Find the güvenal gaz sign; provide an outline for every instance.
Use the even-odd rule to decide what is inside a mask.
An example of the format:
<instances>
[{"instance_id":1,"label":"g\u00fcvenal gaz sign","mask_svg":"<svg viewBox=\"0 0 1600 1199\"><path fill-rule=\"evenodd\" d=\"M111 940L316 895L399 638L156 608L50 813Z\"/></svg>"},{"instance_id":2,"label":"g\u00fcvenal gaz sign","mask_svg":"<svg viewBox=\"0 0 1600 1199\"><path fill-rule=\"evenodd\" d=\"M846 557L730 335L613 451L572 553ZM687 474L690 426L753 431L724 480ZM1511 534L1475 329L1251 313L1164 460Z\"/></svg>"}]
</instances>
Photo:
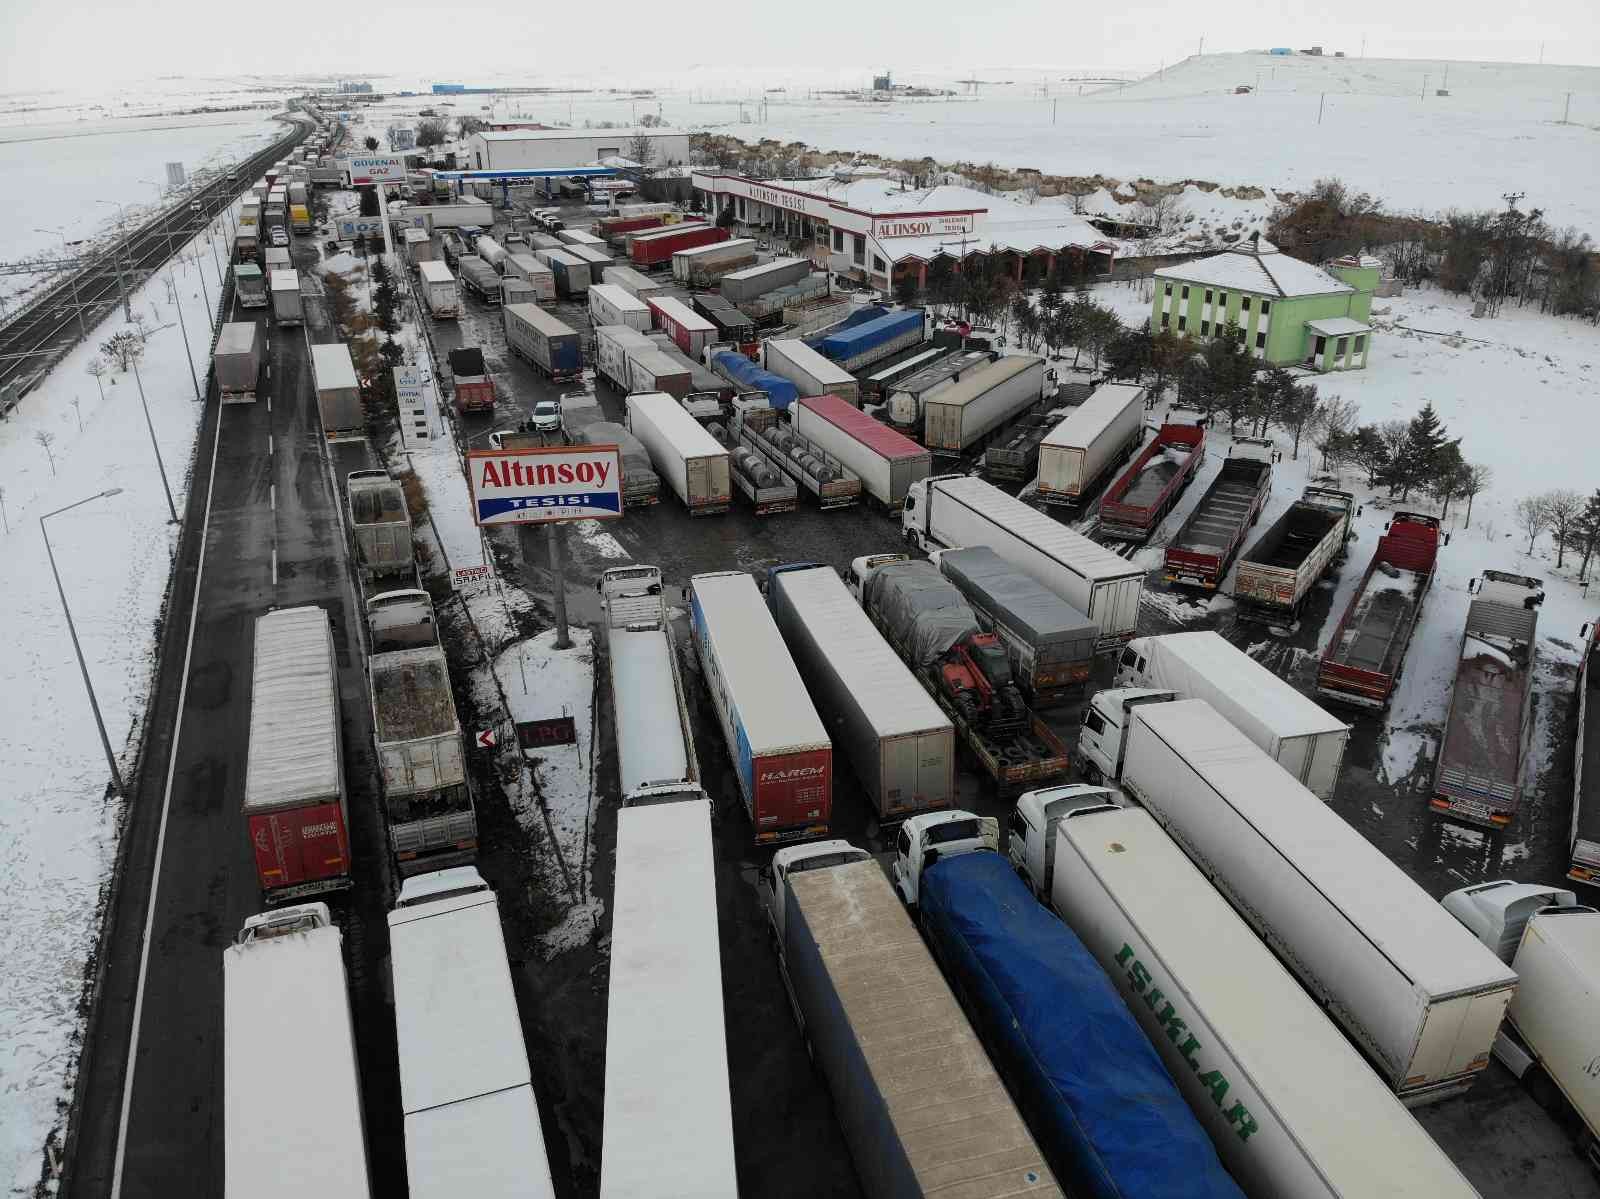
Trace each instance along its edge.
<instances>
[{"instance_id":1,"label":"g\u00fcvenal gaz sign","mask_svg":"<svg viewBox=\"0 0 1600 1199\"><path fill-rule=\"evenodd\" d=\"M378 155L351 155L341 160L350 177L350 186L361 186L382 182L403 182L405 178L405 161L402 157Z\"/></svg>"},{"instance_id":2,"label":"g\u00fcvenal gaz sign","mask_svg":"<svg viewBox=\"0 0 1600 1199\"><path fill-rule=\"evenodd\" d=\"M586 445L471 452L468 456L469 475L476 522L481 526L520 523L545 524L583 519L616 519L622 516L622 473L619 449L614 445Z\"/></svg>"}]
</instances>

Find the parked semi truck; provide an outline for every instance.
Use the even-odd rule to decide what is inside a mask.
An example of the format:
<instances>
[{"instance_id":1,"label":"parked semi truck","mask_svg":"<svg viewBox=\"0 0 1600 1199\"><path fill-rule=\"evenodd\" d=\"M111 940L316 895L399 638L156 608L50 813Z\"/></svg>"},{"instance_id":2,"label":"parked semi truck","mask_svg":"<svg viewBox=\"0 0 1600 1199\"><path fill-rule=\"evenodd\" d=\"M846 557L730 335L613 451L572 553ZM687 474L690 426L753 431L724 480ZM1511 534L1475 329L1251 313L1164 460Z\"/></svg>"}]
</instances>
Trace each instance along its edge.
<instances>
[{"instance_id":1,"label":"parked semi truck","mask_svg":"<svg viewBox=\"0 0 1600 1199\"><path fill-rule=\"evenodd\" d=\"M1309 485L1295 503L1240 558L1233 591L1240 619L1272 624L1289 624L1298 619L1300 608L1316 583L1333 564L1343 561L1352 532L1352 520L1359 512L1353 496L1346 492Z\"/></svg>"},{"instance_id":2,"label":"parked semi truck","mask_svg":"<svg viewBox=\"0 0 1600 1199\"><path fill-rule=\"evenodd\" d=\"M659 476L664 480L692 515L727 513L731 504L728 451L685 411L677 399L664 393L641 393L628 396L625 405L625 426L643 444Z\"/></svg>"},{"instance_id":3,"label":"parked semi truck","mask_svg":"<svg viewBox=\"0 0 1600 1199\"><path fill-rule=\"evenodd\" d=\"M763 891L782 978L803 1037L834 1098L834 1108L863 1188L870 1199L959 1194L966 1199L1066 1199L1007 1090L881 868L866 851L837 840L779 849L763 877Z\"/></svg>"},{"instance_id":4,"label":"parked semi truck","mask_svg":"<svg viewBox=\"0 0 1600 1199\"><path fill-rule=\"evenodd\" d=\"M643 332L648 332L652 325L651 312L647 304L619 286L606 284L594 284L588 290L588 309L591 326L624 326Z\"/></svg>"},{"instance_id":5,"label":"parked semi truck","mask_svg":"<svg viewBox=\"0 0 1600 1199\"><path fill-rule=\"evenodd\" d=\"M1047 706L1081 695L1091 676L1099 629L1096 623L1035 579L1012 566L986 545L932 552L930 558L944 577L953 583L976 612L981 627L1001 638L1020 686L1037 706Z\"/></svg>"},{"instance_id":6,"label":"parked semi truck","mask_svg":"<svg viewBox=\"0 0 1600 1199\"><path fill-rule=\"evenodd\" d=\"M728 446L730 475L735 489L745 496L757 515L769 515L795 511L798 507L799 490L796 484L764 454L752 447L751 438L756 436L755 429L770 427L775 417L770 408L762 410L769 419L759 424L751 422L747 413L737 413L727 425L713 424L707 428Z\"/></svg>"},{"instance_id":7,"label":"parked semi truck","mask_svg":"<svg viewBox=\"0 0 1600 1199\"><path fill-rule=\"evenodd\" d=\"M1538 610L1545 596L1541 579L1487 569L1470 587L1472 597L1463 631L1459 661L1438 758L1430 803L1432 810L1451 819L1491 829L1504 829L1518 815L1522 793L1523 766L1532 729L1532 701Z\"/></svg>"},{"instance_id":8,"label":"parked semi truck","mask_svg":"<svg viewBox=\"0 0 1600 1199\"><path fill-rule=\"evenodd\" d=\"M849 763L880 821L897 821L917 812L949 807L956 801L955 735L952 723L888 645L831 566L804 564L770 568L767 575L767 605L827 728L830 739Z\"/></svg>"},{"instance_id":9,"label":"parked semi truck","mask_svg":"<svg viewBox=\"0 0 1600 1199\"><path fill-rule=\"evenodd\" d=\"M461 286L474 293L486 304L500 304L502 294L501 275L485 260L476 255L463 254L459 256L455 264Z\"/></svg>"},{"instance_id":10,"label":"parked semi truck","mask_svg":"<svg viewBox=\"0 0 1600 1199\"><path fill-rule=\"evenodd\" d=\"M1091 776L1117 782L1152 814L1345 1031L1407 1105L1427 1104L1466 1091L1487 1063L1493 1035L1515 990L1517 977L1452 924L1432 898L1355 829L1283 770L1202 700L1177 700L1171 691L1111 689L1097 693L1086 712L1078 751Z\"/></svg>"},{"instance_id":11,"label":"parked semi truck","mask_svg":"<svg viewBox=\"0 0 1600 1199\"><path fill-rule=\"evenodd\" d=\"M723 274L718 281L718 290L723 297L735 305L808 278L813 269L810 259L797 257L783 257Z\"/></svg>"},{"instance_id":12,"label":"parked semi truck","mask_svg":"<svg viewBox=\"0 0 1600 1199\"><path fill-rule=\"evenodd\" d=\"M534 305L513 305L503 309L503 323L508 346L512 352L523 358L552 380L560 381L577 378L582 373L583 361L579 336L576 331L553 315Z\"/></svg>"},{"instance_id":13,"label":"parked semi truck","mask_svg":"<svg viewBox=\"0 0 1600 1199\"><path fill-rule=\"evenodd\" d=\"M367 661L368 688L390 845L403 876L469 862L475 858L478 834L475 811L466 774L461 729L454 704L445 652L437 642L370 654ZM411 624L419 628L437 628L427 593L410 590ZM391 600L388 615L396 623L404 618L400 604Z\"/></svg>"},{"instance_id":14,"label":"parked semi truck","mask_svg":"<svg viewBox=\"0 0 1600 1199\"><path fill-rule=\"evenodd\" d=\"M926 340L926 319L922 309L906 309L886 313L860 323L830 331L817 340L814 348L846 371L857 372L892 355Z\"/></svg>"},{"instance_id":15,"label":"parked semi truck","mask_svg":"<svg viewBox=\"0 0 1600 1199\"><path fill-rule=\"evenodd\" d=\"M364 406L358 378L349 346L342 342L311 345L313 379L317 394L318 408L324 434L329 439L362 436L365 430Z\"/></svg>"},{"instance_id":16,"label":"parked semi truck","mask_svg":"<svg viewBox=\"0 0 1600 1199\"><path fill-rule=\"evenodd\" d=\"M1182 699L1202 699L1311 792L1326 801L1334 797L1352 727L1332 715L1214 631L1197 631L1136 638L1121 652L1114 687L1169 690Z\"/></svg>"},{"instance_id":17,"label":"parked semi truck","mask_svg":"<svg viewBox=\"0 0 1600 1199\"><path fill-rule=\"evenodd\" d=\"M255 401L262 361L261 328L252 322L224 322L213 356L213 364L222 403Z\"/></svg>"},{"instance_id":18,"label":"parked semi truck","mask_svg":"<svg viewBox=\"0 0 1600 1199\"><path fill-rule=\"evenodd\" d=\"M453 398L458 416L472 412L494 412L497 398L496 385L480 348L470 346L448 351L447 359L452 378Z\"/></svg>"},{"instance_id":19,"label":"parked semi truck","mask_svg":"<svg viewBox=\"0 0 1600 1199\"><path fill-rule=\"evenodd\" d=\"M1114 651L1134 636L1145 573L1139 567L978 478L943 474L912 484L902 514L902 528L911 546L928 551L986 544L1008 563L1037 580L1099 625L1098 653Z\"/></svg>"},{"instance_id":20,"label":"parked semi truck","mask_svg":"<svg viewBox=\"0 0 1600 1199\"><path fill-rule=\"evenodd\" d=\"M657 328L670 335L679 349L692 358L700 356L704 350L716 340L717 327L680 300L664 294L652 295L645 301L650 308Z\"/></svg>"},{"instance_id":21,"label":"parked semi truck","mask_svg":"<svg viewBox=\"0 0 1600 1199\"><path fill-rule=\"evenodd\" d=\"M761 367L742 353L736 351L711 349L707 361L714 372L730 381L740 394L761 393L773 408L785 412L799 397L799 390L791 381Z\"/></svg>"},{"instance_id":22,"label":"parked semi truck","mask_svg":"<svg viewBox=\"0 0 1600 1199\"><path fill-rule=\"evenodd\" d=\"M1145 811L1092 804L1053 821L1048 791L1037 807L1020 800L1011 822L1010 853L1041 898L1046 899L1112 978L1236 1182L1247 1195L1308 1199L1370 1199L1375 1196L1415 1199L1472 1199L1478 1194L1280 962Z\"/></svg>"},{"instance_id":23,"label":"parked semi truck","mask_svg":"<svg viewBox=\"0 0 1600 1199\"><path fill-rule=\"evenodd\" d=\"M1153 438L1106 490L1099 508L1099 530L1105 537L1141 543L1148 541L1194 479L1205 456L1205 429L1197 425L1164 423Z\"/></svg>"},{"instance_id":24,"label":"parked semi truck","mask_svg":"<svg viewBox=\"0 0 1600 1199\"><path fill-rule=\"evenodd\" d=\"M1147 395L1145 388L1127 384L1102 384L1041 442L1038 463L1038 498L1042 503L1075 507L1085 504L1110 477L1113 471L1133 454L1143 436L1143 416Z\"/></svg>"},{"instance_id":25,"label":"parked semi truck","mask_svg":"<svg viewBox=\"0 0 1600 1199\"><path fill-rule=\"evenodd\" d=\"M654 1194L737 1196L722 994L710 801L702 787L691 725L658 567L632 566L606 570L597 585L604 611L622 798L618 818L608 1009L600 1195L622 1199Z\"/></svg>"},{"instance_id":26,"label":"parked semi truck","mask_svg":"<svg viewBox=\"0 0 1600 1199\"><path fill-rule=\"evenodd\" d=\"M795 430L795 426L775 422L754 429L736 418L734 424L743 445L759 454L813 497L821 510L829 510L853 506L859 501L863 491L862 479L842 461L821 444L812 441Z\"/></svg>"},{"instance_id":27,"label":"parked semi truck","mask_svg":"<svg viewBox=\"0 0 1600 1199\"><path fill-rule=\"evenodd\" d=\"M248 917L233 944L223 951L224 999L223 1077L224 1193L227 1199L269 1199L289 1191L297 1195L365 1199L370 1191L359 1069L342 950L342 936L324 903L311 903Z\"/></svg>"},{"instance_id":28,"label":"parked semi truck","mask_svg":"<svg viewBox=\"0 0 1600 1199\"><path fill-rule=\"evenodd\" d=\"M388 923L408 1187L412 1199L447 1199L461 1194L464 1178L477 1199L552 1199L555 1195L495 896L473 866L461 866L404 879Z\"/></svg>"},{"instance_id":29,"label":"parked semi truck","mask_svg":"<svg viewBox=\"0 0 1600 1199\"><path fill-rule=\"evenodd\" d=\"M605 421L596 421L586 425L577 435L567 434L572 444L613 445L618 447L623 469L623 502L625 508L648 506L659 501L659 477L653 469L649 454L641 442L622 425Z\"/></svg>"},{"instance_id":30,"label":"parked semi truck","mask_svg":"<svg viewBox=\"0 0 1600 1199\"><path fill-rule=\"evenodd\" d=\"M459 318L461 305L456 279L446 264L439 261L425 261L419 267L419 286L430 314L436 318Z\"/></svg>"},{"instance_id":31,"label":"parked semi truck","mask_svg":"<svg viewBox=\"0 0 1600 1199\"><path fill-rule=\"evenodd\" d=\"M1216 1150L1112 980L1069 928L1043 908L970 811L956 811L911 817L897 838L892 874L903 899L914 909L926 939L1052 1169L1073 1194L1101 1199L1244 1199L1219 1160ZM1114 792L1078 787L1077 803L1106 807Z\"/></svg>"},{"instance_id":32,"label":"parked semi truck","mask_svg":"<svg viewBox=\"0 0 1600 1199\"><path fill-rule=\"evenodd\" d=\"M922 443L936 455L958 457L974 449L1024 411L1040 403L1053 386L1053 372L1047 371L1043 359L1028 354L1003 357L964 376L961 380L925 399L922 405Z\"/></svg>"},{"instance_id":33,"label":"parked semi truck","mask_svg":"<svg viewBox=\"0 0 1600 1199\"><path fill-rule=\"evenodd\" d=\"M833 395L857 408L859 399L859 386L854 376L798 338L774 338L761 343L761 363L764 368L792 382L802 398Z\"/></svg>"},{"instance_id":34,"label":"parked semi truck","mask_svg":"<svg viewBox=\"0 0 1600 1199\"><path fill-rule=\"evenodd\" d=\"M270 303L266 277L260 267L253 262L236 264L233 269L235 291L240 306L246 308L258 308L265 307Z\"/></svg>"},{"instance_id":35,"label":"parked semi truck","mask_svg":"<svg viewBox=\"0 0 1600 1199\"><path fill-rule=\"evenodd\" d=\"M1600 879L1600 720L1596 719L1600 706L1589 697L1600 686L1600 620L1582 627L1579 639L1583 647L1576 688L1577 732L1574 754L1573 812L1570 829L1568 878L1574 881L1593 884Z\"/></svg>"},{"instance_id":36,"label":"parked semi truck","mask_svg":"<svg viewBox=\"0 0 1600 1199\"><path fill-rule=\"evenodd\" d=\"M788 410L794 433L860 478L862 490L890 511L901 507L912 484L930 476L933 458L928 450L857 408L843 396L819 395L801 399Z\"/></svg>"},{"instance_id":37,"label":"parked semi truck","mask_svg":"<svg viewBox=\"0 0 1600 1199\"><path fill-rule=\"evenodd\" d=\"M833 760L831 741L753 578L742 572L715 572L693 576L690 582L691 629L701 673L715 709L757 844L821 836L827 832L831 815Z\"/></svg>"},{"instance_id":38,"label":"parked semi truck","mask_svg":"<svg viewBox=\"0 0 1600 1199\"><path fill-rule=\"evenodd\" d=\"M886 391L890 424L912 436L921 436L924 404L944 389L959 381L969 372L987 365L998 357L995 352L973 350L950 354L944 354L927 366L891 384Z\"/></svg>"},{"instance_id":39,"label":"parked semi truck","mask_svg":"<svg viewBox=\"0 0 1600 1199\"><path fill-rule=\"evenodd\" d=\"M1219 589L1251 526L1257 522L1270 492L1272 466L1277 453L1270 439L1241 438L1233 444L1217 476L1165 550L1164 577L1167 582L1214 590Z\"/></svg>"},{"instance_id":40,"label":"parked semi truck","mask_svg":"<svg viewBox=\"0 0 1600 1199\"><path fill-rule=\"evenodd\" d=\"M1423 600L1432 581L1441 540L1440 520L1430 515L1404 512L1395 514L1381 539L1356 591L1334 629L1317 670L1317 693L1330 700L1372 710L1386 709L1401 672Z\"/></svg>"},{"instance_id":41,"label":"parked semi truck","mask_svg":"<svg viewBox=\"0 0 1600 1199\"><path fill-rule=\"evenodd\" d=\"M1572 891L1502 880L1456 890L1443 898L1443 906L1515 971L1520 983L1494 1047L1494 1055L1546 1105L1552 1085L1583 1130L1578 1139L1580 1149L1595 1168L1600 1170L1600 1080L1596 1076L1591 1032L1594 997L1600 992L1600 910L1578 904Z\"/></svg>"},{"instance_id":42,"label":"parked semi truck","mask_svg":"<svg viewBox=\"0 0 1600 1199\"><path fill-rule=\"evenodd\" d=\"M351 886L351 860L346 784L344 777L335 649L328 615L321 607L307 606L271 610L256 618L252 667L250 722L242 808L261 890L268 903L284 902Z\"/></svg>"},{"instance_id":43,"label":"parked semi truck","mask_svg":"<svg viewBox=\"0 0 1600 1199\"><path fill-rule=\"evenodd\" d=\"M643 300L650 296L666 290L669 285L661 279L654 279L631 267L625 266L611 266L602 271L602 282L609 285L619 286L638 299Z\"/></svg>"},{"instance_id":44,"label":"parked semi truck","mask_svg":"<svg viewBox=\"0 0 1600 1199\"><path fill-rule=\"evenodd\" d=\"M347 505L357 568L365 583L389 574L415 575L411 520L402 487L385 470L351 471L346 477Z\"/></svg>"},{"instance_id":45,"label":"parked semi truck","mask_svg":"<svg viewBox=\"0 0 1600 1199\"><path fill-rule=\"evenodd\" d=\"M1001 794L1011 794L1065 774L1070 762L1065 744L1028 707L1017 684L1004 644L996 634L984 631L960 592L931 562L906 560L901 554L855 558L850 569L850 579L863 610L953 724L957 734Z\"/></svg>"},{"instance_id":46,"label":"parked semi truck","mask_svg":"<svg viewBox=\"0 0 1600 1199\"><path fill-rule=\"evenodd\" d=\"M281 326L303 325L304 318L300 280L297 272L292 269L275 269L270 272L269 279L274 320Z\"/></svg>"},{"instance_id":47,"label":"parked semi truck","mask_svg":"<svg viewBox=\"0 0 1600 1199\"><path fill-rule=\"evenodd\" d=\"M713 286L723 275L756 263L756 245L754 239L740 238L686 247L670 253L671 270L674 280L693 287Z\"/></svg>"},{"instance_id":48,"label":"parked semi truck","mask_svg":"<svg viewBox=\"0 0 1600 1199\"><path fill-rule=\"evenodd\" d=\"M1015 483L1026 482L1036 474L1040 443L1068 413L1064 408L1027 412L1000 432L997 438L984 450L981 460L981 472L987 479Z\"/></svg>"}]
</instances>

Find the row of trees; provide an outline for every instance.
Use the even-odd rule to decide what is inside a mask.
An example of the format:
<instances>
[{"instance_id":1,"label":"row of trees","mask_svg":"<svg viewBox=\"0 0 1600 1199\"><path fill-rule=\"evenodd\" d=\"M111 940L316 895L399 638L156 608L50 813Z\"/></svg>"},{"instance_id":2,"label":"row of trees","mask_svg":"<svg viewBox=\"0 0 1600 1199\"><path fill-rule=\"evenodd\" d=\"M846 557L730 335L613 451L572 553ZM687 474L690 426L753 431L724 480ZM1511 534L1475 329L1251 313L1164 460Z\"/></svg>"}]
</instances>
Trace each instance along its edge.
<instances>
[{"instance_id":1,"label":"row of trees","mask_svg":"<svg viewBox=\"0 0 1600 1199\"><path fill-rule=\"evenodd\" d=\"M1492 316L1508 298L1521 306L1535 305L1542 311L1600 321L1600 252L1587 235L1574 229L1555 230L1546 222L1541 209L1523 207L1524 193L1506 193L1501 210L1449 211L1435 218L1388 213L1379 199L1350 189L1337 179L1323 179L1304 195L1278 207L1268 222L1268 236L1286 252L1314 262L1361 251L1384 251L1398 279L1413 285L1431 281L1449 291L1481 298Z\"/></svg>"},{"instance_id":2,"label":"row of trees","mask_svg":"<svg viewBox=\"0 0 1600 1199\"><path fill-rule=\"evenodd\" d=\"M1560 489L1522 498L1514 506L1513 513L1519 528L1528 538L1528 554L1532 553L1539 538L1547 533L1553 537L1557 550L1556 568L1562 568L1566 551L1574 550L1582 553L1579 571L1580 578L1586 579L1590 565L1600 547L1600 489L1586 497L1573 490Z\"/></svg>"}]
</instances>

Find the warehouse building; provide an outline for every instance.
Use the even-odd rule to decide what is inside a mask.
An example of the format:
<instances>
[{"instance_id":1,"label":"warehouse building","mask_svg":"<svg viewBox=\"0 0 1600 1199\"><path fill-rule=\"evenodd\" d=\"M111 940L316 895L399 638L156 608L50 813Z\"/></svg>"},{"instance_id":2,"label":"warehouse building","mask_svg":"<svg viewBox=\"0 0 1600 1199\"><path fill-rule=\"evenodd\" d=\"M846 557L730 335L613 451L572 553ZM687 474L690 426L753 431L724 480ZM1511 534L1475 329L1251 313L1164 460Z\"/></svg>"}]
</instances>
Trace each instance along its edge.
<instances>
[{"instance_id":1,"label":"warehouse building","mask_svg":"<svg viewBox=\"0 0 1600 1199\"><path fill-rule=\"evenodd\" d=\"M1305 365L1321 371L1365 368L1371 348L1370 304L1379 280L1381 262L1364 254L1335 259L1325 269L1281 253L1272 243L1256 237L1225 252L1154 271L1156 286L1150 328L1212 338L1231 327L1267 365Z\"/></svg>"},{"instance_id":2,"label":"warehouse building","mask_svg":"<svg viewBox=\"0 0 1600 1199\"><path fill-rule=\"evenodd\" d=\"M652 167L688 162L689 155L689 134L682 131L667 131L657 128L618 128L614 129L532 129L474 133L467 141L468 168L476 170L546 169L595 163L605 158L627 156L632 143L640 136L648 138L653 150Z\"/></svg>"},{"instance_id":3,"label":"warehouse building","mask_svg":"<svg viewBox=\"0 0 1600 1199\"><path fill-rule=\"evenodd\" d=\"M765 230L793 242L805 242L813 259L833 272L888 292L901 277L910 275L925 287L931 263L942 257L959 263L978 254L994 258L1019 281L1041 279L1060 264L1070 277L1093 278L1109 275L1119 247L1081 218L1055 202L1027 205L953 184L911 189L882 176L764 182L724 172L694 171L691 184L713 214L731 210L734 220L748 229Z\"/></svg>"}]
</instances>

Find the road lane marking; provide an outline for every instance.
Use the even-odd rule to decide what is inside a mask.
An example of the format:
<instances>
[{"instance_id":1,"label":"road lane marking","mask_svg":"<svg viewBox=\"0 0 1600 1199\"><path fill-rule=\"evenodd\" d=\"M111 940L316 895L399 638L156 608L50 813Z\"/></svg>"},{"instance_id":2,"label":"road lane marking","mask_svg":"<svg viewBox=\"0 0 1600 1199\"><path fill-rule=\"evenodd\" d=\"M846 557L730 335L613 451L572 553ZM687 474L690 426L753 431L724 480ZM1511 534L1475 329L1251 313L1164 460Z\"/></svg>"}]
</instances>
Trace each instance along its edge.
<instances>
[{"instance_id":1,"label":"road lane marking","mask_svg":"<svg viewBox=\"0 0 1600 1199\"><path fill-rule=\"evenodd\" d=\"M165 841L184 713L201 592L220 442L223 413L219 408L210 469L190 618L173 735L165 785L146 916L142 933L135 1002L120 1110L110 1199L120 1199L127 1145L127 1138L140 1035L140 1029L156 903L158 895Z\"/></svg>"}]
</instances>

